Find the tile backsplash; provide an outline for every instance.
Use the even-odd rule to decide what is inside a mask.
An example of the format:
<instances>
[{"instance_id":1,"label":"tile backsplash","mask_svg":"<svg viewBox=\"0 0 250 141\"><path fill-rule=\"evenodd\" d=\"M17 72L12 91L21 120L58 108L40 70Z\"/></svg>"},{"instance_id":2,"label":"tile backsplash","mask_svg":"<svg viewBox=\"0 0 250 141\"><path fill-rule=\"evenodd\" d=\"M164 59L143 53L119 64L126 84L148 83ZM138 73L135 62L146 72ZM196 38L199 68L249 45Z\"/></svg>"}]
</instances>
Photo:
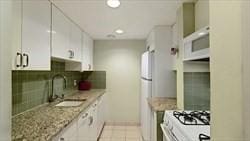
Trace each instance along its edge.
<instances>
[{"instance_id":1,"label":"tile backsplash","mask_svg":"<svg viewBox=\"0 0 250 141\"><path fill-rule=\"evenodd\" d=\"M184 74L184 109L187 110L210 110L210 73L208 72L187 72L185 73Z\"/></svg>"},{"instance_id":2,"label":"tile backsplash","mask_svg":"<svg viewBox=\"0 0 250 141\"><path fill-rule=\"evenodd\" d=\"M78 85L74 87L74 79L78 82L84 80L90 81L92 84L92 88L97 89L106 89L106 71L81 72L65 71L65 63L61 62L52 61L51 71L12 71L12 115L15 115L40 105L48 102L48 97L51 93L52 90L51 86L52 82L51 78L56 74L61 74L67 77L67 89L63 90L63 79L59 78L55 79L55 85L54 90L55 94L61 95L62 93L66 94L70 94L78 89Z\"/></svg>"}]
</instances>

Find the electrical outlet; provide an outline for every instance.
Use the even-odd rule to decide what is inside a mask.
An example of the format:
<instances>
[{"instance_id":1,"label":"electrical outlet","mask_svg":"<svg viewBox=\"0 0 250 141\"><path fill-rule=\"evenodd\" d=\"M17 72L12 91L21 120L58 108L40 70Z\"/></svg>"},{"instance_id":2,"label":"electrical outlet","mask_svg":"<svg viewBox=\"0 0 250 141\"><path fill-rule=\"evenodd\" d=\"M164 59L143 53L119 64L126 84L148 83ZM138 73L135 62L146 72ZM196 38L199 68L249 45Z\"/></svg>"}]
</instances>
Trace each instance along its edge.
<instances>
[{"instance_id":1,"label":"electrical outlet","mask_svg":"<svg viewBox=\"0 0 250 141\"><path fill-rule=\"evenodd\" d=\"M74 80L74 86L77 86L77 80Z\"/></svg>"}]
</instances>

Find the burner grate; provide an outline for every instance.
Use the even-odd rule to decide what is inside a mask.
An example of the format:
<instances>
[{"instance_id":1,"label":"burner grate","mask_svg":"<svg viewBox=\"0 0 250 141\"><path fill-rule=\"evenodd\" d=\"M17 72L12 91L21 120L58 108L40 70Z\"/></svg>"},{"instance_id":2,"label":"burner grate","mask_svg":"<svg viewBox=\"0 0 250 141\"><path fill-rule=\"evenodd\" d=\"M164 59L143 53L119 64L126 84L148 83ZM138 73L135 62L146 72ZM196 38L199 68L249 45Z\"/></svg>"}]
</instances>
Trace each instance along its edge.
<instances>
[{"instance_id":1,"label":"burner grate","mask_svg":"<svg viewBox=\"0 0 250 141\"><path fill-rule=\"evenodd\" d=\"M195 111L188 113L184 111L182 112L174 111L173 114L182 124L187 125L210 125L210 115L209 113L204 111L200 112L201 111ZM201 122L198 122L199 121Z\"/></svg>"}]
</instances>

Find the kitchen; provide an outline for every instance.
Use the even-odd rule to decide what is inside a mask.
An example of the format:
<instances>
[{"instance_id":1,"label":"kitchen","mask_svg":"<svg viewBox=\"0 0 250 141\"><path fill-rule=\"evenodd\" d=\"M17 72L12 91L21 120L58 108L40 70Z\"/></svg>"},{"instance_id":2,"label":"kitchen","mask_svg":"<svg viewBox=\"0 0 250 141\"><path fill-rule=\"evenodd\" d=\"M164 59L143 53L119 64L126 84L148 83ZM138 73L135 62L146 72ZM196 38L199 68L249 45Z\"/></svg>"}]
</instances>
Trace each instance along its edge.
<instances>
[{"instance_id":1,"label":"kitchen","mask_svg":"<svg viewBox=\"0 0 250 141\"><path fill-rule=\"evenodd\" d=\"M1 112L0 129L0 141L34 140L87 141L107 140L124 141L145 141L224 140L250 140L249 134L250 129L249 94L250 70L249 57L250 45L249 40L250 2L243 0L220 1L206 0L176 0L170 1L154 0L140 1L120 0L85 0L81 1L57 0L19 0L0 1L1 29L0 90Z\"/></svg>"}]
</instances>

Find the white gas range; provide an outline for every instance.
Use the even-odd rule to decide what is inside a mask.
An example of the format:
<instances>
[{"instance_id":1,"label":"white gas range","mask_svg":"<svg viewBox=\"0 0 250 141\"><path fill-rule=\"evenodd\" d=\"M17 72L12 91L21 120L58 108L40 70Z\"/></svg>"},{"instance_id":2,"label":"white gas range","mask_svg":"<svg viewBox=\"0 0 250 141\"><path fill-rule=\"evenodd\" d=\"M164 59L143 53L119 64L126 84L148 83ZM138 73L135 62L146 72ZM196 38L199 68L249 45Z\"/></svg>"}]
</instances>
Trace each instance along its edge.
<instances>
[{"instance_id":1,"label":"white gas range","mask_svg":"<svg viewBox=\"0 0 250 141\"><path fill-rule=\"evenodd\" d=\"M207 111L165 111L164 120L164 121L161 125L162 130L164 135L164 141L210 141L210 113Z\"/></svg>"}]
</instances>

